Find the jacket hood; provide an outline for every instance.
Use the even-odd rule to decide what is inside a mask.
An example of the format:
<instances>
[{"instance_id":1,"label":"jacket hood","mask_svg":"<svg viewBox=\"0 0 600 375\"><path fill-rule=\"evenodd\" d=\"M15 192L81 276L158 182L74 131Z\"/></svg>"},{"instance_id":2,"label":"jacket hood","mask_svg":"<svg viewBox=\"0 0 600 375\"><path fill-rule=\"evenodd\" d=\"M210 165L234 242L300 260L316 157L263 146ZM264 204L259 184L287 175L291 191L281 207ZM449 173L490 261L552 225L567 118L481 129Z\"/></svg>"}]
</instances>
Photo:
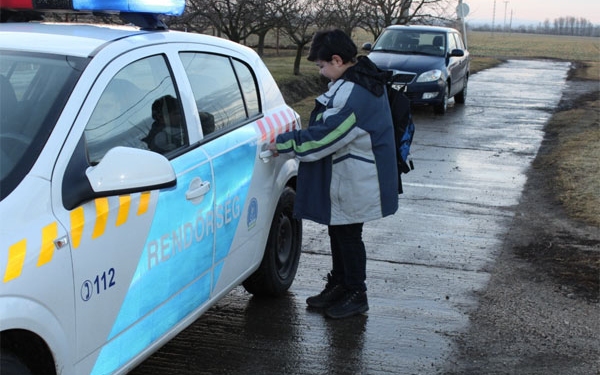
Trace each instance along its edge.
<instances>
[{"instance_id":1,"label":"jacket hood","mask_svg":"<svg viewBox=\"0 0 600 375\"><path fill-rule=\"evenodd\" d=\"M359 56L358 61L355 65L347 69L342 78L355 83L363 87L378 97L384 94L385 90L385 86L391 77L392 72L380 70L367 56Z\"/></svg>"}]
</instances>

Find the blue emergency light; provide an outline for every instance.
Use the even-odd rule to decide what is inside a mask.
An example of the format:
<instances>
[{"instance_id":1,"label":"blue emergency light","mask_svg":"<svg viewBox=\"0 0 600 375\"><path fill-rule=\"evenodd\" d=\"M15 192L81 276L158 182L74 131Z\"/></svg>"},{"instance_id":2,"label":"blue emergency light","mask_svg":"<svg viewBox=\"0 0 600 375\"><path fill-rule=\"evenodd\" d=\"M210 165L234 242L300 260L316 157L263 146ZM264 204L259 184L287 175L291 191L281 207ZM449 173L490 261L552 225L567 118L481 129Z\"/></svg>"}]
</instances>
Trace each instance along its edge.
<instances>
[{"instance_id":1,"label":"blue emergency light","mask_svg":"<svg viewBox=\"0 0 600 375\"><path fill-rule=\"evenodd\" d=\"M173 16L177 16L183 13L185 6L185 0L0 0L0 7L18 10L34 10L69 11L116 12L158 14Z\"/></svg>"}]
</instances>

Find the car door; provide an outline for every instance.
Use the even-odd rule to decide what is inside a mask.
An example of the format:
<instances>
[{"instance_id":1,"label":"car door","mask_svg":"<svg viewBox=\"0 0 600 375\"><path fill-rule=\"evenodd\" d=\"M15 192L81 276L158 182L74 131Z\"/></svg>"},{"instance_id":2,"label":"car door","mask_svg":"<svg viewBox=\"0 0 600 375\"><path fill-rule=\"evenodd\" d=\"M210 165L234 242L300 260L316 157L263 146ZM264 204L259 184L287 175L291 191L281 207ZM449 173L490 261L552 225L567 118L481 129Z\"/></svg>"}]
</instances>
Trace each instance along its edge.
<instances>
[{"instance_id":1,"label":"car door","mask_svg":"<svg viewBox=\"0 0 600 375\"><path fill-rule=\"evenodd\" d=\"M467 77L470 65L470 58L469 53L465 46L464 41L460 33L456 32L455 31L454 36L456 40L457 48L458 48L464 51L464 55L461 59L461 70L460 68L461 87L464 86L464 81Z\"/></svg>"},{"instance_id":2,"label":"car door","mask_svg":"<svg viewBox=\"0 0 600 375\"><path fill-rule=\"evenodd\" d=\"M215 269L213 295L223 294L236 285L242 282L261 261L275 206L283 188L281 181L276 181L276 174L283 162L279 160L262 161L259 156L267 144L274 140L266 137L268 131L273 138L275 133L289 130L296 125L296 120L288 107L283 104L278 113L262 107L266 104L259 96L258 78L250 65L246 64L242 59L215 48L211 53L194 51L193 47L180 53L182 64L190 84L202 123L205 139L202 146L210 157L214 170L215 194L215 230L216 236L214 265Z\"/></svg>"},{"instance_id":3,"label":"car door","mask_svg":"<svg viewBox=\"0 0 600 375\"><path fill-rule=\"evenodd\" d=\"M206 139L203 147L210 156L214 170L215 194L215 231L216 237L214 262L215 266L213 294L218 294L227 290L251 266L257 247L257 240L250 236L246 236L245 245L247 257L242 256L237 262L229 262L231 266L223 272L226 258L234 252L232 246L238 230L243 222L242 215L247 205L249 189L257 157L256 131L249 123L259 114L257 91L253 89L253 97L247 94L246 98L251 108L249 112L230 56L222 53L209 53L193 51L183 51L179 54L192 89ZM258 202L252 210L259 211ZM256 233L247 228L244 232Z\"/></svg>"},{"instance_id":4,"label":"car door","mask_svg":"<svg viewBox=\"0 0 600 375\"><path fill-rule=\"evenodd\" d=\"M451 96L462 90L464 82L468 60L467 54L463 56L458 56L450 57L449 62L449 69L451 74L452 82L452 89ZM456 32L452 32L448 34L449 48L450 53L455 49L459 49L464 51L464 46L460 37Z\"/></svg>"},{"instance_id":5,"label":"car door","mask_svg":"<svg viewBox=\"0 0 600 375\"><path fill-rule=\"evenodd\" d=\"M53 208L58 219L68 230L74 272L78 373L110 373L130 360L162 336L199 306L209 300L212 278L215 227L213 179L210 157L196 144L199 136L197 115L189 112L173 77L167 55L150 48L141 48L113 60L96 79L82 106L53 173ZM133 176L139 181L150 181L162 174L165 164L174 172L173 185L155 189L151 182L103 192L89 198L90 185L110 184L109 176L129 167L122 177L125 183Z\"/></svg>"}]
</instances>

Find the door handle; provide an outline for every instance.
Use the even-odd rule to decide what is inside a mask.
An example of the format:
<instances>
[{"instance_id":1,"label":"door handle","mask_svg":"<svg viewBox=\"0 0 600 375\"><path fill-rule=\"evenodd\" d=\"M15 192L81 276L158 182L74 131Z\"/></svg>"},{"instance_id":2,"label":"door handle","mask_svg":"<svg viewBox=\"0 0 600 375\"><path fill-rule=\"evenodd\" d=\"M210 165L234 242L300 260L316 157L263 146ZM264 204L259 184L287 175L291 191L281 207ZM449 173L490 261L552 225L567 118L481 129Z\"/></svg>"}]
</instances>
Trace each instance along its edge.
<instances>
[{"instance_id":1,"label":"door handle","mask_svg":"<svg viewBox=\"0 0 600 375\"><path fill-rule=\"evenodd\" d=\"M273 155L273 153L272 151L267 149L268 150L261 151L259 154L260 159L266 164Z\"/></svg>"},{"instance_id":2,"label":"door handle","mask_svg":"<svg viewBox=\"0 0 600 375\"><path fill-rule=\"evenodd\" d=\"M195 177L190 183L188 190L186 192L186 199L191 201L196 204L201 202L204 196L209 192L210 188L210 181L203 181L200 177Z\"/></svg>"},{"instance_id":3,"label":"door handle","mask_svg":"<svg viewBox=\"0 0 600 375\"><path fill-rule=\"evenodd\" d=\"M259 154L259 158L265 163L268 163L272 157L273 157L274 153L273 151L269 149L269 144L266 144L266 143L261 146L261 150Z\"/></svg>"}]
</instances>

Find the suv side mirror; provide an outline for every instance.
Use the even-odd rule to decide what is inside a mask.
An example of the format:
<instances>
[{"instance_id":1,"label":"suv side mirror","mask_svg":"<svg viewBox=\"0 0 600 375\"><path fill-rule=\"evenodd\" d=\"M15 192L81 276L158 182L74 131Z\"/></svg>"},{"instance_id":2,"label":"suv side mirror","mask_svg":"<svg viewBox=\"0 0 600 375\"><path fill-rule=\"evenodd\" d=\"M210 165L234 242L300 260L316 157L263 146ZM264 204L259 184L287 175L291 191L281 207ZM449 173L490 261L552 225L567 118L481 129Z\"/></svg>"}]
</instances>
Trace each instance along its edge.
<instances>
[{"instance_id":1,"label":"suv side mirror","mask_svg":"<svg viewBox=\"0 0 600 375\"><path fill-rule=\"evenodd\" d=\"M372 48L372 44L368 42L362 45L362 49L368 51L370 51Z\"/></svg>"},{"instance_id":2,"label":"suv side mirror","mask_svg":"<svg viewBox=\"0 0 600 375\"><path fill-rule=\"evenodd\" d=\"M464 56L464 51L461 49L455 49L451 51L449 56L452 57L460 57Z\"/></svg>"}]
</instances>

